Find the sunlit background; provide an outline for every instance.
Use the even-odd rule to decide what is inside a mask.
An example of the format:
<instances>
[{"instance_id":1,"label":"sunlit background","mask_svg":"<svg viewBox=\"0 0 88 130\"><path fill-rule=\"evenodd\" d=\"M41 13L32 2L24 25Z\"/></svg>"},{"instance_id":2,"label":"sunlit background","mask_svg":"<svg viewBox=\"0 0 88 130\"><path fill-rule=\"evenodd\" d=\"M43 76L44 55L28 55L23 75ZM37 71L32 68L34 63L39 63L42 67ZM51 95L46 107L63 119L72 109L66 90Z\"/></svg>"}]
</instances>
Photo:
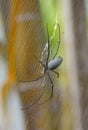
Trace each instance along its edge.
<instances>
[{"instance_id":1,"label":"sunlit background","mask_svg":"<svg viewBox=\"0 0 88 130\"><path fill-rule=\"evenodd\" d=\"M88 130L88 59L88 22L88 0L7 0L0 0L0 130ZM62 56L63 60L62 64L55 70L59 73L59 79L55 74L51 72L50 74L54 85L53 96L51 99L44 103L50 96L52 90L50 81L48 77L46 76L36 81L30 82L20 82L23 81L29 81L39 78L43 73L43 68L38 61L46 62L47 54L48 53L47 46L48 39L47 28L49 33L50 47L50 55L49 60L50 62L57 51L56 57ZM30 107L28 109L22 110L25 106L29 106L39 98L44 87L45 89L42 96L40 100ZM60 28L61 29L57 28L59 23ZM59 49L58 49L59 42L60 44ZM38 60L34 57L35 55Z\"/></svg>"}]
</instances>

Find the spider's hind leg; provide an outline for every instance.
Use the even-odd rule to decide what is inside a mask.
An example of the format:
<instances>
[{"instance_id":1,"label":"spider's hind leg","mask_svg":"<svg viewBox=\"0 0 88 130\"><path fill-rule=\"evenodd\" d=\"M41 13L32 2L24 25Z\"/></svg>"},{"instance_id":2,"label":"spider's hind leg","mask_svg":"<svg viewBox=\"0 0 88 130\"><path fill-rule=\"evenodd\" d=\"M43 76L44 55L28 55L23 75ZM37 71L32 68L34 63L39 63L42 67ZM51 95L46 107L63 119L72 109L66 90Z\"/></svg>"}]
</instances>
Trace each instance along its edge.
<instances>
[{"instance_id":1,"label":"spider's hind leg","mask_svg":"<svg viewBox=\"0 0 88 130\"><path fill-rule=\"evenodd\" d=\"M43 104L50 100L53 96L53 89L54 85L52 80L49 74L48 75L49 79L51 83L51 93L50 97L43 102L41 103L39 103L39 105Z\"/></svg>"},{"instance_id":2,"label":"spider's hind leg","mask_svg":"<svg viewBox=\"0 0 88 130\"><path fill-rule=\"evenodd\" d=\"M54 85L50 75L48 74L51 84L51 93L50 98L54 97L53 96L53 89Z\"/></svg>"},{"instance_id":3,"label":"spider's hind leg","mask_svg":"<svg viewBox=\"0 0 88 130\"><path fill-rule=\"evenodd\" d=\"M59 77L59 73L53 70L51 71L54 72L57 76L58 79Z\"/></svg>"},{"instance_id":4,"label":"spider's hind leg","mask_svg":"<svg viewBox=\"0 0 88 130\"><path fill-rule=\"evenodd\" d=\"M20 109L22 110L27 110L37 103L41 98L43 94L45 88L44 86L40 95L34 102L29 105L28 105L24 107Z\"/></svg>"}]
</instances>

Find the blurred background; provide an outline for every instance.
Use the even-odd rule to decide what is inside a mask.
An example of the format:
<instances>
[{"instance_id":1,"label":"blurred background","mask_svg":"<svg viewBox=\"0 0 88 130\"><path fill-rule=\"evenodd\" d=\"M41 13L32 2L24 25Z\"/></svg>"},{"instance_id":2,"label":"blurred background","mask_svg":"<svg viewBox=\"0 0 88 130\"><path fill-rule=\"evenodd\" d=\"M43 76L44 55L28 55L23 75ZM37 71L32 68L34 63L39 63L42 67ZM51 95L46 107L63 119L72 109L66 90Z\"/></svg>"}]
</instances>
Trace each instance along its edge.
<instances>
[{"instance_id":1,"label":"blurred background","mask_svg":"<svg viewBox=\"0 0 88 130\"><path fill-rule=\"evenodd\" d=\"M87 37L88 33L88 0L7 0L0 0L0 130L88 130L88 59L88 41ZM46 63L47 49L47 42L48 38L47 33L47 29L46 24L48 27L49 35L50 42L51 40L50 49L51 53L49 58L51 62L53 56L57 50L58 44L58 40L60 40L60 44L57 56L56 57L60 56L64 59L60 67L55 70L59 73L59 78L51 72L51 75L54 85L53 97L48 102L42 103L50 97L51 88L51 84L49 80L46 76L35 82L19 82L22 81L30 81L37 78L41 76L43 72L43 68L40 64L34 57L34 54L40 60ZM38 102L28 109L22 110L25 106L31 105L34 101L38 99L44 87L45 87L43 95ZM58 23L61 29L58 31ZM58 36L60 32L60 37Z\"/></svg>"}]
</instances>

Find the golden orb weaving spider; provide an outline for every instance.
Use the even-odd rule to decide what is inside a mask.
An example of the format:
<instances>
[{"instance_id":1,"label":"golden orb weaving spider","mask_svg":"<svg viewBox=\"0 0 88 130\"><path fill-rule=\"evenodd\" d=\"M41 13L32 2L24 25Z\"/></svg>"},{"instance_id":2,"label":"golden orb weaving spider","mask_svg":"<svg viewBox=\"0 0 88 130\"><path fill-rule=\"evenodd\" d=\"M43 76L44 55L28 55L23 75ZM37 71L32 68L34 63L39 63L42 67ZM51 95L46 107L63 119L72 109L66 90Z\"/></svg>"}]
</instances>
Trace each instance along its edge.
<instances>
[{"instance_id":1,"label":"golden orb weaving spider","mask_svg":"<svg viewBox=\"0 0 88 130\"><path fill-rule=\"evenodd\" d=\"M44 71L42 76L41 76L36 79L29 81L23 81L23 80L20 82L33 82L38 80L42 78L46 75L48 76L51 84L51 93L50 97L46 100L43 102L45 102L52 98L53 94L53 90L54 84L51 77L49 73L51 71L57 75L57 77L59 77L59 73L54 70L59 67L61 64L63 60L64 59L60 56L56 58L56 54L57 55L60 44L60 26L58 23L59 37L58 42L58 46L56 50L55 54L52 59L53 60L49 61L50 55L50 42L49 35L48 26L47 28L48 42L48 50L47 48L48 52L47 54L46 63L45 64L36 57L34 56L39 63L44 67ZM22 110L28 109L29 108L35 104L37 103L35 102L38 102L41 98L43 94L43 92L44 86L40 95L33 103L22 108Z\"/></svg>"}]
</instances>

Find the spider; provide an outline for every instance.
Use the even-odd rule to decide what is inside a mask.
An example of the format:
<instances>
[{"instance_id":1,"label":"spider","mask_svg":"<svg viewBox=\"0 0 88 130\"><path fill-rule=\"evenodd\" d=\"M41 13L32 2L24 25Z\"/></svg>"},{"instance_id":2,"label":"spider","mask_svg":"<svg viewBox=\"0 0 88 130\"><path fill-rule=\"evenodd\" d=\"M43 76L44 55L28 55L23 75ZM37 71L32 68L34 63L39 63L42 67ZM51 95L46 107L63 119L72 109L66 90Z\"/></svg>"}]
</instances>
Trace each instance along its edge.
<instances>
[{"instance_id":1,"label":"spider","mask_svg":"<svg viewBox=\"0 0 88 130\"><path fill-rule=\"evenodd\" d=\"M36 79L29 81L20 81L23 82L33 82L38 80L42 78L47 75L50 81L51 85L51 93L49 98L43 102L43 103L47 101L53 97L53 90L54 84L52 79L50 75L50 71L51 71L56 74L59 79L59 73L56 71L54 70L60 66L63 60L63 58L59 56L57 59L56 56L57 55L60 44L60 26L58 23L59 37L58 42L58 46L56 50L55 54L52 59L53 60L49 61L50 55L50 42L51 42L49 38L49 34L48 27L47 28L48 42L48 52L46 60L46 63L42 63L42 61L41 61L35 56L34 56L39 63L44 67L44 71L42 76L41 76ZM22 108L22 110L28 109L29 108L35 104L37 103L35 102L38 102L41 98L43 94L44 86L40 95L33 103Z\"/></svg>"}]
</instances>

